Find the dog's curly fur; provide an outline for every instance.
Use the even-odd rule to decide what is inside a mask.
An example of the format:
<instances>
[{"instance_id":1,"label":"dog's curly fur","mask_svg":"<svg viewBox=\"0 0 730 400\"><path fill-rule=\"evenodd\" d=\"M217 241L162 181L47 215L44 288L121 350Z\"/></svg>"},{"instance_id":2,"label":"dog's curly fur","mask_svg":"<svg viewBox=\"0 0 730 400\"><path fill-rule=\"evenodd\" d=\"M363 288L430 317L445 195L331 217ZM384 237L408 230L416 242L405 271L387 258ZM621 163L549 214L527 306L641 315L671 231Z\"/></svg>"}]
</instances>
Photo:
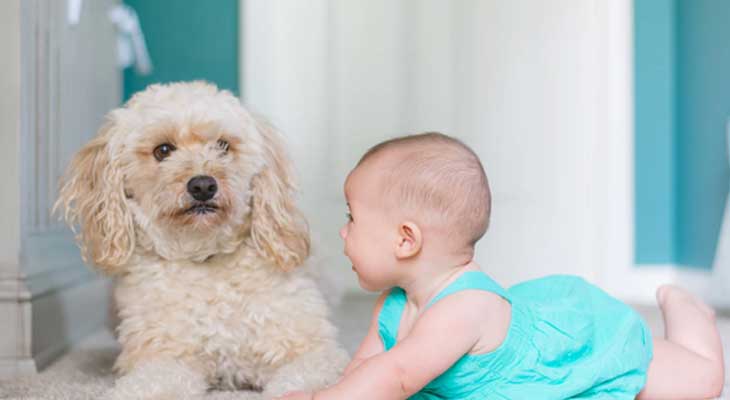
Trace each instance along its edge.
<instances>
[{"instance_id":1,"label":"dog's curly fur","mask_svg":"<svg viewBox=\"0 0 730 400\"><path fill-rule=\"evenodd\" d=\"M263 389L265 395L276 395L288 390L322 386L335 379L348 358L336 340L336 331L328 319L328 308L312 276L303 267L310 251L307 224L295 205L289 163L277 133L265 120L248 112L233 95L205 82L153 85L133 97L124 107L111 111L97 136L76 154L63 180L58 205L64 207L66 220L73 226L80 225L77 239L85 259L116 279L115 298L119 313L118 337L123 349L114 366L121 376L109 398L181 398L202 394L211 387ZM219 189L201 213L193 207L202 204L187 191L188 180L201 174L215 178ZM164 143L174 150L159 162L154 149Z\"/></svg>"}]
</instances>

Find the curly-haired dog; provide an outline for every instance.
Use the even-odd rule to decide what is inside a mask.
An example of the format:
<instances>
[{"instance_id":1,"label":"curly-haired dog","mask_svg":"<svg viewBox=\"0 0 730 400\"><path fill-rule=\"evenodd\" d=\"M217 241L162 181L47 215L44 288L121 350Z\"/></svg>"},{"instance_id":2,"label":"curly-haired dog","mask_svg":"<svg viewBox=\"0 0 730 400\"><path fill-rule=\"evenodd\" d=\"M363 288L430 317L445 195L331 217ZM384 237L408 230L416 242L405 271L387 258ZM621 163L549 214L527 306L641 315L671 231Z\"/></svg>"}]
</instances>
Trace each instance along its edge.
<instances>
[{"instance_id":1,"label":"curly-haired dog","mask_svg":"<svg viewBox=\"0 0 730 400\"><path fill-rule=\"evenodd\" d=\"M178 399L203 394L211 387L262 389L266 398L296 388L322 386L334 380L347 362L347 355L336 340L336 330L328 319L328 308L313 278L302 267L309 254L309 239L306 223L294 203L288 161L277 133L264 120L247 112L233 95L204 82L154 85L133 97L124 107L111 111L99 134L76 154L64 179L59 198L69 224L81 226L77 238L84 256L102 271L116 277L115 298L119 314L118 337L123 349L114 366L121 375L109 397L123 399Z\"/></svg>"}]
</instances>

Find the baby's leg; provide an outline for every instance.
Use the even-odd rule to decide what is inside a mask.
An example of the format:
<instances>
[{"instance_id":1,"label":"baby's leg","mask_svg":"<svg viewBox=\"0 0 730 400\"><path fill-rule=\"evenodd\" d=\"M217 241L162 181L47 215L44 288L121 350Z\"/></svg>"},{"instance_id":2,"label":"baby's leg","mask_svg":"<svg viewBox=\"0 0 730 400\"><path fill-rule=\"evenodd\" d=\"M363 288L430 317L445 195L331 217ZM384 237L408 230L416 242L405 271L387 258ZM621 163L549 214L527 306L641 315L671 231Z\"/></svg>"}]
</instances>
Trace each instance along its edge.
<instances>
[{"instance_id":1,"label":"baby's leg","mask_svg":"<svg viewBox=\"0 0 730 400\"><path fill-rule=\"evenodd\" d=\"M649 368L646 386L637 398L642 400L655 399L669 400L674 399L707 399L719 396L724 385L724 369L722 344L715 322L715 313L710 307L686 291L676 286L664 285L657 292L657 299L664 318L666 339L654 338L654 356Z\"/></svg>"}]
</instances>

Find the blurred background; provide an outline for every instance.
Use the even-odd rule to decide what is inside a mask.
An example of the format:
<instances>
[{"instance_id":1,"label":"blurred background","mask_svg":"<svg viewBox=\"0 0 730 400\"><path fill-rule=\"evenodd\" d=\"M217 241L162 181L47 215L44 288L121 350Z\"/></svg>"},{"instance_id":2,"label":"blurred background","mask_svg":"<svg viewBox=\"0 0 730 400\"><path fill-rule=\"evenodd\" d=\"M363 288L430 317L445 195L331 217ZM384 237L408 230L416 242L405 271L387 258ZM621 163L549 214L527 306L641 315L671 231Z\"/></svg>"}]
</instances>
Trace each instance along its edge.
<instances>
[{"instance_id":1,"label":"blurred background","mask_svg":"<svg viewBox=\"0 0 730 400\"><path fill-rule=\"evenodd\" d=\"M48 214L56 196L58 178L75 151L95 134L105 114L151 83L203 79L235 93L251 109L269 117L286 138L300 186L300 204L310 222L317 260L336 285L347 292L360 292L337 232L346 219L342 183L362 153L380 140L403 134L437 130L461 138L481 156L493 188L493 211L491 229L478 245L476 260L503 286L548 274L575 273L633 304L653 304L656 285L667 282L680 283L718 307L730 309L730 238L728 135L730 111L730 2L718 0L441 0L218 0L206 2L190 0L4 0L0 6L0 131L0 163L7 172L0 207L5 213L0 232L0 315L8 315L0 346L0 374L18 354L32 354L39 366L52 359L71 343L98 326L105 314L107 282L83 267L69 231Z\"/></svg>"}]
</instances>

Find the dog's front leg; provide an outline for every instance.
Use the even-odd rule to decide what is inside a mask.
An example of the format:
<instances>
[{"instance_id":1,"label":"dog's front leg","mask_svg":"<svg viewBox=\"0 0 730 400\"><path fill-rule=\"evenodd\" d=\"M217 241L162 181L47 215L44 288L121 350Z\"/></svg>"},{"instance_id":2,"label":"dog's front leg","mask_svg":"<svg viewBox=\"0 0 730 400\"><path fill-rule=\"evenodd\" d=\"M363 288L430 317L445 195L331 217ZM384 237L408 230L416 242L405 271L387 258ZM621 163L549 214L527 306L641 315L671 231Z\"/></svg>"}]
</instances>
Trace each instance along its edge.
<instances>
[{"instance_id":1,"label":"dog's front leg","mask_svg":"<svg viewBox=\"0 0 730 400\"><path fill-rule=\"evenodd\" d=\"M204 375L180 361L168 358L161 358L139 362L131 371L116 380L114 388L105 394L104 400L180 400L197 399L203 396L208 388Z\"/></svg>"},{"instance_id":2,"label":"dog's front leg","mask_svg":"<svg viewBox=\"0 0 730 400\"><path fill-rule=\"evenodd\" d=\"M286 364L277 370L264 388L263 395L264 399L270 399L290 391L303 390L309 391L323 388L336 382L349 361L349 357L346 351L338 344L334 343L300 355L290 363Z\"/></svg>"}]
</instances>

